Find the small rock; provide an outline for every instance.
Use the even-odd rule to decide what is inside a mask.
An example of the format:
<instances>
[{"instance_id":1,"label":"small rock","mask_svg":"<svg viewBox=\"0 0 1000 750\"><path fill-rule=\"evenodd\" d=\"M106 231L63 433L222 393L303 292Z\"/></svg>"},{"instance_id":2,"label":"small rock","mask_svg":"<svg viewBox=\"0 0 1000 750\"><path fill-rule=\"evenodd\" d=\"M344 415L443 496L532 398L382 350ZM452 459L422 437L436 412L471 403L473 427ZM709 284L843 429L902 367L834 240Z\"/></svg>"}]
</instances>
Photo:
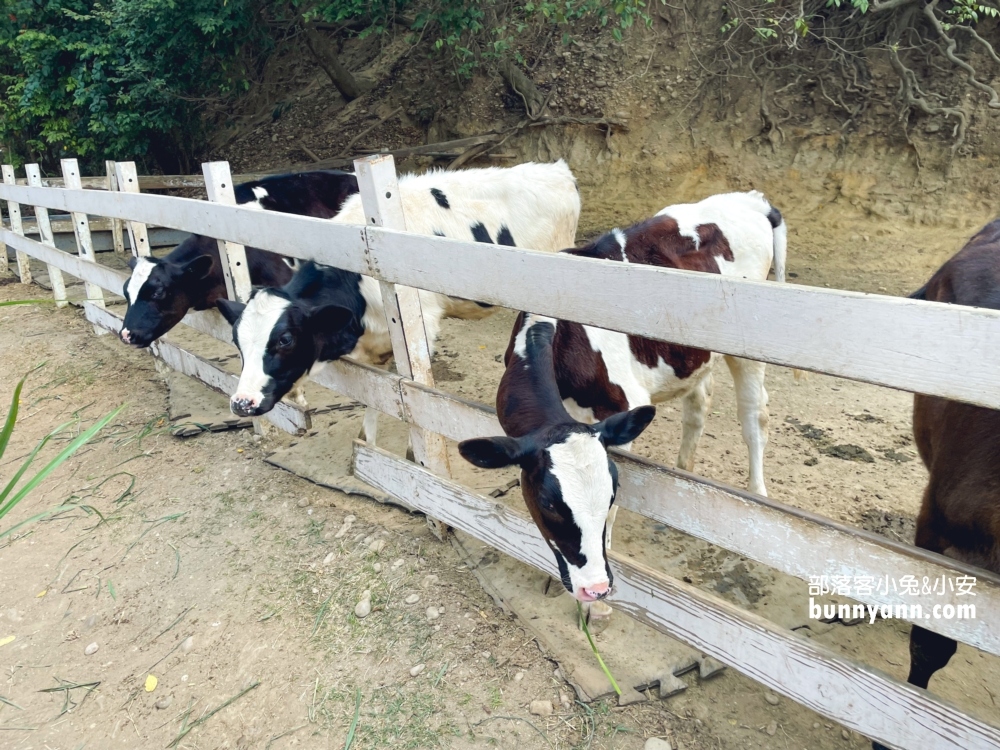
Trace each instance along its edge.
<instances>
[{"instance_id":1,"label":"small rock","mask_svg":"<svg viewBox=\"0 0 1000 750\"><path fill-rule=\"evenodd\" d=\"M775 736L777 729L777 722L772 720L767 726L765 730L769 736Z\"/></svg>"},{"instance_id":2,"label":"small rock","mask_svg":"<svg viewBox=\"0 0 1000 750\"><path fill-rule=\"evenodd\" d=\"M420 585L422 589L427 589L434 585L438 583L439 579L438 575L431 574L427 574L422 580Z\"/></svg>"},{"instance_id":3,"label":"small rock","mask_svg":"<svg viewBox=\"0 0 1000 750\"><path fill-rule=\"evenodd\" d=\"M518 671L514 676L514 680L515 682L519 682L523 680L524 678L524 672L522 671Z\"/></svg>"},{"instance_id":4,"label":"small rock","mask_svg":"<svg viewBox=\"0 0 1000 750\"><path fill-rule=\"evenodd\" d=\"M159 710L163 710L168 708L172 703L172 696L164 696L155 702L154 707Z\"/></svg>"},{"instance_id":5,"label":"small rock","mask_svg":"<svg viewBox=\"0 0 1000 750\"><path fill-rule=\"evenodd\" d=\"M354 611L356 616L360 619L367 617L370 613L372 608L371 603L371 594L370 590L364 590L361 600L357 604Z\"/></svg>"},{"instance_id":6,"label":"small rock","mask_svg":"<svg viewBox=\"0 0 1000 750\"><path fill-rule=\"evenodd\" d=\"M277 142L278 138L278 136L277 134L273 134L271 138L272 143L273 142Z\"/></svg>"},{"instance_id":7,"label":"small rock","mask_svg":"<svg viewBox=\"0 0 1000 750\"><path fill-rule=\"evenodd\" d=\"M440 616L436 607L429 607L426 611L426 615L428 619L432 621L437 619Z\"/></svg>"},{"instance_id":8,"label":"small rock","mask_svg":"<svg viewBox=\"0 0 1000 750\"><path fill-rule=\"evenodd\" d=\"M409 671L410 677L415 677L424 671L426 665L422 663L412 667Z\"/></svg>"},{"instance_id":9,"label":"small rock","mask_svg":"<svg viewBox=\"0 0 1000 750\"><path fill-rule=\"evenodd\" d=\"M323 561L322 565L329 565L333 560L335 556L335 552L331 552L326 555Z\"/></svg>"},{"instance_id":10,"label":"small rock","mask_svg":"<svg viewBox=\"0 0 1000 750\"><path fill-rule=\"evenodd\" d=\"M86 618L84 623L84 627L89 630L89 629L93 628L97 621L97 616L93 614Z\"/></svg>"},{"instance_id":11,"label":"small rock","mask_svg":"<svg viewBox=\"0 0 1000 750\"><path fill-rule=\"evenodd\" d=\"M395 570L402 566L405 562L403 558L398 558L392 565L392 569Z\"/></svg>"},{"instance_id":12,"label":"small rock","mask_svg":"<svg viewBox=\"0 0 1000 750\"><path fill-rule=\"evenodd\" d=\"M380 573L382 569L382 564L377 562L373 564L373 569L375 573Z\"/></svg>"},{"instance_id":13,"label":"small rock","mask_svg":"<svg viewBox=\"0 0 1000 750\"><path fill-rule=\"evenodd\" d=\"M385 548L386 544L385 539L379 539L370 543L369 550L377 554L381 552Z\"/></svg>"},{"instance_id":14,"label":"small rock","mask_svg":"<svg viewBox=\"0 0 1000 750\"><path fill-rule=\"evenodd\" d=\"M773 693L766 693L764 697L767 703L771 705L778 705L779 701L778 696Z\"/></svg>"},{"instance_id":15,"label":"small rock","mask_svg":"<svg viewBox=\"0 0 1000 750\"><path fill-rule=\"evenodd\" d=\"M847 729L842 729L841 734L842 738L845 740L850 740L850 734Z\"/></svg>"},{"instance_id":16,"label":"small rock","mask_svg":"<svg viewBox=\"0 0 1000 750\"><path fill-rule=\"evenodd\" d=\"M88 656L92 655L98 651L99 647L98 643L93 642L87 646L84 651L85 655Z\"/></svg>"},{"instance_id":17,"label":"small rock","mask_svg":"<svg viewBox=\"0 0 1000 750\"><path fill-rule=\"evenodd\" d=\"M485 651L484 651L480 654L481 658L485 659L489 659L491 656L491 652L487 650Z\"/></svg>"},{"instance_id":18,"label":"small rock","mask_svg":"<svg viewBox=\"0 0 1000 750\"><path fill-rule=\"evenodd\" d=\"M533 700L529 706L529 712L533 715L544 717L552 715L553 711L553 705L551 700Z\"/></svg>"},{"instance_id":19,"label":"small rock","mask_svg":"<svg viewBox=\"0 0 1000 750\"><path fill-rule=\"evenodd\" d=\"M411 605L417 603L421 597L417 594L412 594L408 596L404 599L405 603Z\"/></svg>"},{"instance_id":20,"label":"small rock","mask_svg":"<svg viewBox=\"0 0 1000 750\"><path fill-rule=\"evenodd\" d=\"M646 740L644 746L644 750L672 750L672 747L669 741L663 738L658 738L654 737Z\"/></svg>"},{"instance_id":21,"label":"small rock","mask_svg":"<svg viewBox=\"0 0 1000 750\"><path fill-rule=\"evenodd\" d=\"M559 696L559 700L563 707L568 708L573 704L569 696L564 692L560 690Z\"/></svg>"},{"instance_id":22,"label":"small rock","mask_svg":"<svg viewBox=\"0 0 1000 750\"><path fill-rule=\"evenodd\" d=\"M189 636L180 644L180 649L183 653L187 654L193 649L194 645L194 640L193 636Z\"/></svg>"},{"instance_id":23,"label":"small rock","mask_svg":"<svg viewBox=\"0 0 1000 750\"><path fill-rule=\"evenodd\" d=\"M818 722L814 722L812 725L812 729L816 730L820 728L820 723Z\"/></svg>"},{"instance_id":24,"label":"small rock","mask_svg":"<svg viewBox=\"0 0 1000 750\"><path fill-rule=\"evenodd\" d=\"M302 508L308 507L310 504L310 500L304 497L297 500L297 507Z\"/></svg>"}]
</instances>

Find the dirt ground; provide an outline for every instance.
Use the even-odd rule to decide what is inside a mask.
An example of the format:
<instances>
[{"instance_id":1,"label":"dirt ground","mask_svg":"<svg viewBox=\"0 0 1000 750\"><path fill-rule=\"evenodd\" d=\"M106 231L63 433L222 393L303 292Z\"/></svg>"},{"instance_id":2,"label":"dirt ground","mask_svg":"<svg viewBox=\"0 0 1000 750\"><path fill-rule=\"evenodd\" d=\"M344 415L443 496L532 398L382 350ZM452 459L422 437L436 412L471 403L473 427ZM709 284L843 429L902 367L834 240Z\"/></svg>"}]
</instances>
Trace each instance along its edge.
<instances>
[{"instance_id":1,"label":"dirt ground","mask_svg":"<svg viewBox=\"0 0 1000 750\"><path fill-rule=\"evenodd\" d=\"M689 689L674 698L619 708L611 700L583 705L524 628L494 605L455 548L434 540L420 517L316 486L263 462L266 453L289 442L282 434L260 439L247 430L180 439L169 434L165 386L148 355L127 350L111 336L96 337L78 310L42 305L4 308L0 316L0 380L5 400L19 377L44 361L22 393L21 417L1 472L5 478L41 437L67 420L72 435L118 405L128 406L98 441L82 449L3 522L3 527L66 502L80 506L24 529L0 543L0 565L17 573L0 578L0 745L18 749L136 746L259 748L344 746L354 725L353 747L549 747L640 748L648 737L668 738L675 748L862 748L867 741L730 671L703 683L688 675ZM910 395L818 375L797 383L784 368L769 368L771 430L765 465L771 496L908 542L925 475L909 438ZM849 246L799 230L792 210L789 266L793 282L898 294L914 288L962 242L955 232L851 225L859 240ZM616 527L616 543L663 569L792 628L805 624L805 585L625 512ZM492 400L512 319L507 311L481 322L447 321L435 367L440 387L479 400ZM740 486L745 483L745 459L728 372L720 366L713 407L695 472ZM905 676L907 627L896 622L851 627L810 623L805 635L899 677ZM990 691L998 660L964 646L932 684L933 691L995 722L1000 719ZM634 451L670 463L679 442L679 406L667 404ZM4 280L2 300L47 297L45 291ZM371 591L372 613L361 620L353 612L364 590ZM553 716L531 715L529 702L553 700ZM833 447L857 446L850 461Z\"/></svg>"}]
</instances>

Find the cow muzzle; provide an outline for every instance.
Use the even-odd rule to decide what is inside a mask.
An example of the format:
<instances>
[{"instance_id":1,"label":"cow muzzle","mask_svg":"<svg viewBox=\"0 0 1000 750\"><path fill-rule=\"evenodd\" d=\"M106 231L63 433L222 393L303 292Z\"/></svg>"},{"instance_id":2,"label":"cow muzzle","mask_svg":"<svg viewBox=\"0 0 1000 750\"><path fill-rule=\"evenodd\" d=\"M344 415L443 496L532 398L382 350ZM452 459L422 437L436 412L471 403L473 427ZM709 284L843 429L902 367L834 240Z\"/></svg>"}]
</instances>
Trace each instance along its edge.
<instances>
[{"instance_id":1,"label":"cow muzzle","mask_svg":"<svg viewBox=\"0 0 1000 750\"><path fill-rule=\"evenodd\" d=\"M132 331L127 327L123 327L119 333L119 337L122 342L130 346L137 348L144 348L150 345L152 338L147 337Z\"/></svg>"},{"instance_id":2,"label":"cow muzzle","mask_svg":"<svg viewBox=\"0 0 1000 750\"><path fill-rule=\"evenodd\" d=\"M581 587L575 592L574 596L581 602L588 603L604 599L610 594L611 590L609 583L603 582L587 587Z\"/></svg>"},{"instance_id":3,"label":"cow muzzle","mask_svg":"<svg viewBox=\"0 0 1000 750\"><path fill-rule=\"evenodd\" d=\"M232 397L230 402L231 410L236 416L245 417L250 417L259 416L262 412L259 399L237 395Z\"/></svg>"}]
</instances>

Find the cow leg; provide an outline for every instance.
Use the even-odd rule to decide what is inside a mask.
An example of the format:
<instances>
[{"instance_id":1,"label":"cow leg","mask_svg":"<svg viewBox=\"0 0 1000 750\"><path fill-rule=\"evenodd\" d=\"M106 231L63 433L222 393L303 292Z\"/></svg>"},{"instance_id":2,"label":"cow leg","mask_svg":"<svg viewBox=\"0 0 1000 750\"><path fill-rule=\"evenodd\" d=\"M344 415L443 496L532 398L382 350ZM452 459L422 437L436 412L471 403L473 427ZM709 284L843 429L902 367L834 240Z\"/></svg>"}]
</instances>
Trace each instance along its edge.
<instances>
[{"instance_id":1,"label":"cow leg","mask_svg":"<svg viewBox=\"0 0 1000 750\"><path fill-rule=\"evenodd\" d=\"M713 387L713 375L710 370L701 379L682 399L682 439L676 467L689 471L693 470L695 454L703 432L707 413L711 406Z\"/></svg>"},{"instance_id":2,"label":"cow leg","mask_svg":"<svg viewBox=\"0 0 1000 750\"><path fill-rule=\"evenodd\" d=\"M907 680L910 684L926 689L932 675L946 665L957 650L957 643L952 639L925 629L917 625L912 625L909 648L911 661L910 671Z\"/></svg>"},{"instance_id":3,"label":"cow leg","mask_svg":"<svg viewBox=\"0 0 1000 750\"><path fill-rule=\"evenodd\" d=\"M738 412L738 417L741 424L743 437L749 452L749 472L748 489L757 494L767 496L764 480L763 459L768 437L768 425L769 417L767 407L768 398L764 383L766 365L762 363L726 355L726 361L735 382Z\"/></svg>"},{"instance_id":4,"label":"cow leg","mask_svg":"<svg viewBox=\"0 0 1000 750\"><path fill-rule=\"evenodd\" d=\"M378 411L368 406L365 411L364 419L362 429L359 434L359 439L363 440L374 446L376 445L377 431L377 423Z\"/></svg>"}]
</instances>

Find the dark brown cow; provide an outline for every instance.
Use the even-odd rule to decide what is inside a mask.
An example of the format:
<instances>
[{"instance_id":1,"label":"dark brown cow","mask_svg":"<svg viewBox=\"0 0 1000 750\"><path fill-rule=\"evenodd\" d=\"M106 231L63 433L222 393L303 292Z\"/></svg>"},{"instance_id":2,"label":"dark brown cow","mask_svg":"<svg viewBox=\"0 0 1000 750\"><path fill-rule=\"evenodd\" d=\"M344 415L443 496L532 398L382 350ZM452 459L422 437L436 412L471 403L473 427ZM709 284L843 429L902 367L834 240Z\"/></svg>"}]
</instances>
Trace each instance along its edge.
<instances>
[{"instance_id":1,"label":"dark brown cow","mask_svg":"<svg viewBox=\"0 0 1000 750\"><path fill-rule=\"evenodd\" d=\"M930 396L915 395L913 425L916 444L921 458L930 474L917 521L915 542L918 546L1000 574L1000 411ZM1000 310L1000 223L998 219L980 230L963 249L943 265L923 288L913 294L911 298ZM911 664L908 681L925 689L932 675L946 665L956 650L956 641L914 625L910 639Z\"/></svg>"}]
</instances>

